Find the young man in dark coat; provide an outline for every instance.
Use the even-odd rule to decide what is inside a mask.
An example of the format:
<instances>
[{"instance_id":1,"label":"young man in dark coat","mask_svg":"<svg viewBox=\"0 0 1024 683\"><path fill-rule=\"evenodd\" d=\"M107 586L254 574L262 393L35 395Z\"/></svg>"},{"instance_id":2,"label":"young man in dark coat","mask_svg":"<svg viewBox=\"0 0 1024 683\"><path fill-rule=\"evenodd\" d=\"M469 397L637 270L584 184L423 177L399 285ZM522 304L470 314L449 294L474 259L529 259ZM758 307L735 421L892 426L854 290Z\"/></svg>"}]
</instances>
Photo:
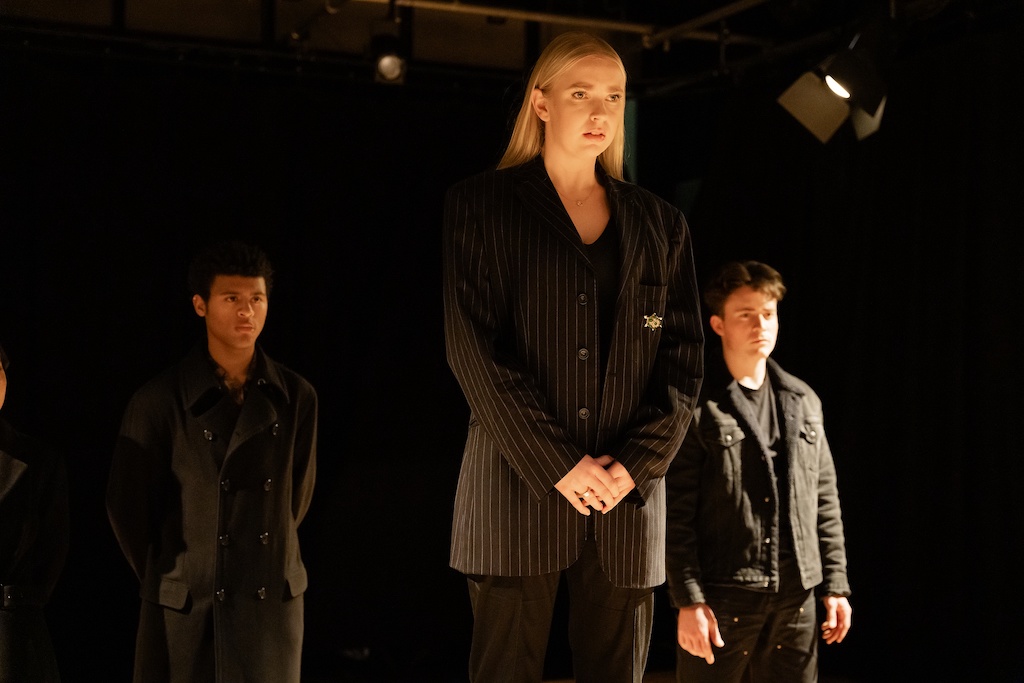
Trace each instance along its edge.
<instances>
[{"instance_id":1,"label":"young man in dark coat","mask_svg":"<svg viewBox=\"0 0 1024 683\"><path fill-rule=\"evenodd\" d=\"M821 402L812 389L770 360L779 329L778 303L786 292L780 274L769 266L751 261L724 265L704 292L712 329L721 339L726 372L719 378L710 371L691 427L667 475L667 563L670 597L678 612L677 680L700 683L777 683L810 683L817 680L817 631L827 644L843 641L851 622L844 535L833 459L824 433ZM825 618L818 628L815 596L821 599Z\"/></svg>"},{"instance_id":2,"label":"young man in dark coat","mask_svg":"<svg viewBox=\"0 0 1024 683\"><path fill-rule=\"evenodd\" d=\"M195 312L206 321L206 338L182 361L141 388L127 406L114 456L107 494L108 514L121 548L140 581L142 599L134 668L136 682L236 682L299 683L303 630L303 597L307 581L296 532L310 505L315 475L317 395L308 381L268 357L256 343L266 318L273 273L263 251L240 243L224 243L207 249L194 259L189 276Z\"/></svg>"},{"instance_id":3,"label":"young man in dark coat","mask_svg":"<svg viewBox=\"0 0 1024 683\"><path fill-rule=\"evenodd\" d=\"M40 443L18 432L4 420L0 418L0 593L0 683L58 683L60 679L43 611L63 568L68 546L68 513L67 478L63 460ZM6 399L8 357L0 347L0 409Z\"/></svg>"}]
</instances>

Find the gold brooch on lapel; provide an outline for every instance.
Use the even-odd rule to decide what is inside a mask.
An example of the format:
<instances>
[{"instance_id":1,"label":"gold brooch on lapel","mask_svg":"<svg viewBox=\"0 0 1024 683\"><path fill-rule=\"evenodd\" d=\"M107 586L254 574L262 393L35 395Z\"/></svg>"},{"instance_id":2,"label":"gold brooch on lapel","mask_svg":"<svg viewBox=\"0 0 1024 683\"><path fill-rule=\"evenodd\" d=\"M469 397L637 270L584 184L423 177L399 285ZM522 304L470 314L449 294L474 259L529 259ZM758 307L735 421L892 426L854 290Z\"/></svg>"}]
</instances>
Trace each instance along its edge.
<instances>
[{"instance_id":1,"label":"gold brooch on lapel","mask_svg":"<svg viewBox=\"0 0 1024 683\"><path fill-rule=\"evenodd\" d=\"M651 314L644 317L645 322L644 327L650 329L652 332L658 329L662 326L662 317L658 316L655 312Z\"/></svg>"}]
</instances>

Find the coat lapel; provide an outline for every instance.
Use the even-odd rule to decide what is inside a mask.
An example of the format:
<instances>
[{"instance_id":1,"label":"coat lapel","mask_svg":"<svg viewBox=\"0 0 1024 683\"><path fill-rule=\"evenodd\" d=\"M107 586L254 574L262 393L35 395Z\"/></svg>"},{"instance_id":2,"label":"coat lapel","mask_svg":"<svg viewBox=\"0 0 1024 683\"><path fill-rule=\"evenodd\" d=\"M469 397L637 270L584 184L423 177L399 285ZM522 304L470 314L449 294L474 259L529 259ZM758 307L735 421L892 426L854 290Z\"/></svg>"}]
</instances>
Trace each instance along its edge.
<instances>
[{"instance_id":1,"label":"coat lapel","mask_svg":"<svg viewBox=\"0 0 1024 683\"><path fill-rule=\"evenodd\" d=\"M515 188L516 194L528 211L543 225L565 242L567 246L581 258L587 260L579 235L563 205L544 167L542 157L538 156L533 160L517 168Z\"/></svg>"},{"instance_id":2,"label":"coat lapel","mask_svg":"<svg viewBox=\"0 0 1024 683\"><path fill-rule=\"evenodd\" d=\"M268 429L275 429L279 420L275 398L280 395L286 405L288 401L288 392L285 384L277 369L270 363L261 348L257 347L257 360L243 406L234 431L229 442L227 453L228 458L240 446L255 435Z\"/></svg>"},{"instance_id":3,"label":"coat lapel","mask_svg":"<svg viewBox=\"0 0 1024 683\"><path fill-rule=\"evenodd\" d=\"M0 502L2 502L27 469L27 464L21 460L0 449Z\"/></svg>"},{"instance_id":4,"label":"coat lapel","mask_svg":"<svg viewBox=\"0 0 1024 683\"><path fill-rule=\"evenodd\" d=\"M640 262L639 255L643 239L644 212L636 197L636 189L634 185L610 178L601 171L612 216L619 230L620 236L620 279L619 296L620 298L633 278L634 273Z\"/></svg>"}]
</instances>

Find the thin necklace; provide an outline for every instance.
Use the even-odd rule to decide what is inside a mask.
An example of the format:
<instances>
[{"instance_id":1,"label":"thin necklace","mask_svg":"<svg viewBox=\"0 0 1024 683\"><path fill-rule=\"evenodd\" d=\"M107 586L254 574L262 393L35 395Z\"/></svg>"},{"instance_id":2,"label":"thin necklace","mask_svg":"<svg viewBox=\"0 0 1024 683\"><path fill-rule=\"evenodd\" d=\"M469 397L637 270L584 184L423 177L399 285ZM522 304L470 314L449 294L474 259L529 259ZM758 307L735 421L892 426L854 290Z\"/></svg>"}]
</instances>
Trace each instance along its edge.
<instances>
[{"instance_id":1,"label":"thin necklace","mask_svg":"<svg viewBox=\"0 0 1024 683\"><path fill-rule=\"evenodd\" d=\"M582 207L586 201L588 201L594 192L598 184L597 182L591 189L587 196L582 199L572 200L578 207ZM570 201L567 197L560 192L556 188L556 192L566 201Z\"/></svg>"}]
</instances>

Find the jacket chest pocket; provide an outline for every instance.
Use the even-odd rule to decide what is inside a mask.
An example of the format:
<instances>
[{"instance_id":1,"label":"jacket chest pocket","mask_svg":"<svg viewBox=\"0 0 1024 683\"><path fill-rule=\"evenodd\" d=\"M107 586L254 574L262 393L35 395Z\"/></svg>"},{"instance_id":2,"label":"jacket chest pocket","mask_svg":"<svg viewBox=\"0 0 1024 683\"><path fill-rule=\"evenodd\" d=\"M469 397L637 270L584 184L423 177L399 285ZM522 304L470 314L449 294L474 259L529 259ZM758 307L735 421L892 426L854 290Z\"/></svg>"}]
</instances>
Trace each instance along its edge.
<instances>
[{"instance_id":1,"label":"jacket chest pocket","mask_svg":"<svg viewBox=\"0 0 1024 683\"><path fill-rule=\"evenodd\" d=\"M743 468L743 443L746 437L737 422L730 420L709 425L703 435L709 450L716 455L707 461L707 465L715 470L710 475L715 478L721 478L726 490L731 492L738 491L741 487Z\"/></svg>"},{"instance_id":2,"label":"jacket chest pocket","mask_svg":"<svg viewBox=\"0 0 1024 683\"><path fill-rule=\"evenodd\" d=\"M808 416L800 425L798 440L801 452L797 456L803 467L813 472L817 471L819 466L817 455L824 441L824 433L823 422L820 416Z\"/></svg>"}]
</instances>

